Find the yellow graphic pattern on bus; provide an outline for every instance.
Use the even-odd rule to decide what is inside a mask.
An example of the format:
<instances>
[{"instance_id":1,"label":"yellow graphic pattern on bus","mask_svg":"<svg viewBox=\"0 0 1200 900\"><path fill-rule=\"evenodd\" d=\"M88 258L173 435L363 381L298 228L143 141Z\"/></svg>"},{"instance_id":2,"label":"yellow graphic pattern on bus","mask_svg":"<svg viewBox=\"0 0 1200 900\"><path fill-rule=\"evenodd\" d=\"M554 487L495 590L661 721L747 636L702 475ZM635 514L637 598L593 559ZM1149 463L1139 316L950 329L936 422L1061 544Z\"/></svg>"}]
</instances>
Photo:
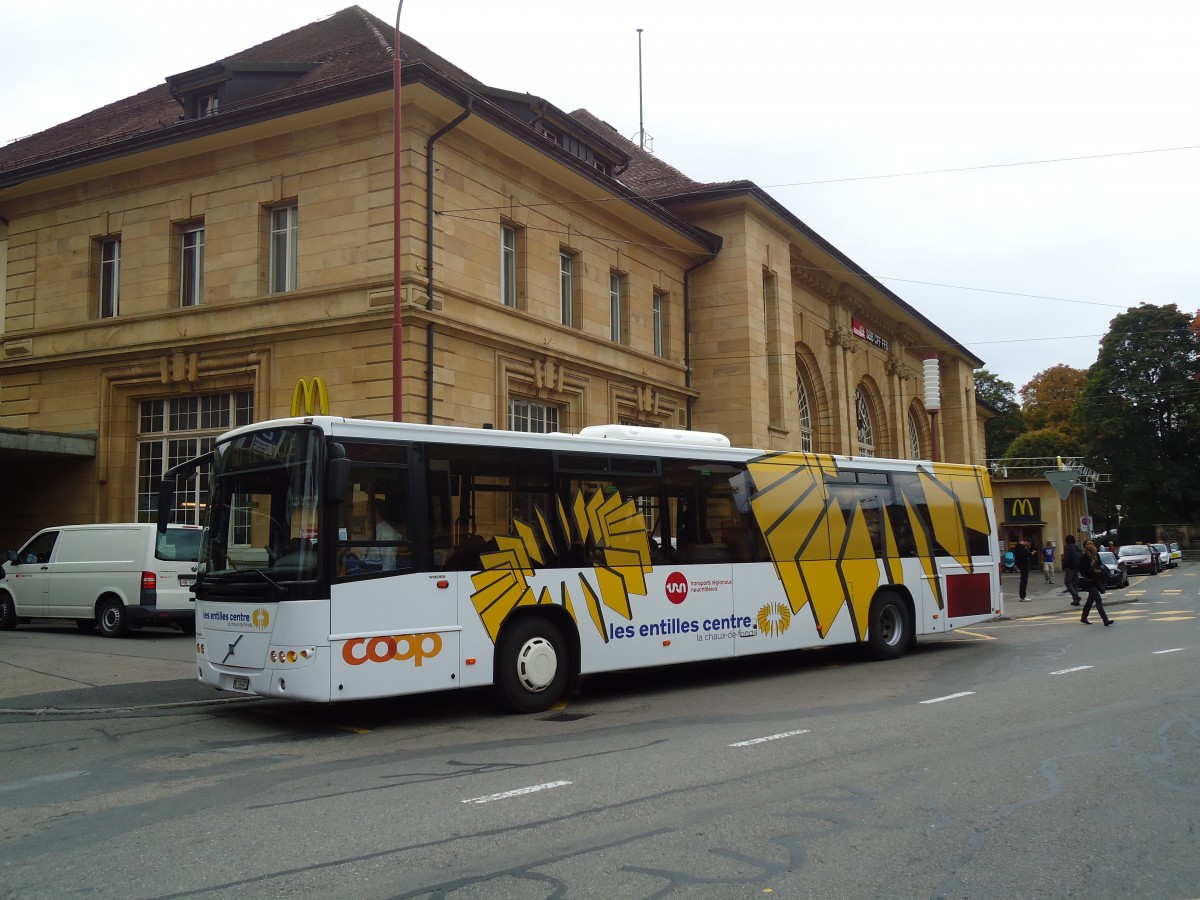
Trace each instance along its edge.
<instances>
[{"instance_id":1,"label":"yellow graphic pattern on bus","mask_svg":"<svg viewBox=\"0 0 1200 900\"><path fill-rule=\"evenodd\" d=\"M624 500L619 493L596 489L588 499L579 491L572 502L570 518L560 503L557 512L565 533L578 536L581 544L592 539L603 554L604 564L593 567L595 585L580 575L578 599L600 636L607 640L605 608L629 621L634 617L629 595L646 595L646 573L651 570L649 538L644 519L633 500ZM497 550L480 555L483 570L471 576L475 591L470 599L493 642L507 616L517 607L556 603L548 588L536 596L528 581L535 575L534 563L544 562L543 544L551 554L556 550L548 525L539 509L537 528L515 519L516 536L497 536ZM569 584L563 582L559 601L576 622L580 622Z\"/></svg>"},{"instance_id":2,"label":"yellow graphic pattern on bus","mask_svg":"<svg viewBox=\"0 0 1200 900\"><path fill-rule=\"evenodd\" d=\"M886 551L878 559L862 506L852 506L844 516L826 489L824 477L838 474L834 459L813 454L781 453L759 458L748 465L757 490L751 498L753 512L767 543L793 616L809 605L820 635L825 636L842 609L848 605L860 640L866 637L870 604L877 589L884 584L904 584L904 576L898 558ZM936 568L934 545L939 546L968 571L972 571L969 530L987 534L991 530L984 501L991 496L990 482L971 468L933 463L932 468L918 467L915 488L902 479L895 484L904 515L898 519L907 530L939 610L945 605ZM881 546L894 549L899 544L891 515L877 516ZM925 508L928 520L917 514L917 506Z\"/></svg>"},{"instance_id":3,"label":"yellow graphic pattern on bus","mask_svg":"<svg viewBox=\"0 0 1200 900\"><path fill-rule=\"evenodd\" d=\"M939 609L946 607L934 555L937 547L968 571L973 571L970 531L985 535L992 531L984 501L992 496L990 481L977 468L935 463L915 468L915 477L895 479L895 499L888 515L876 510L870 520L862 503L839 504L828 489L826 478L840 475L835 459L824 455L786 452L762 456L747 463L755 488L749 500L755 523L763 535L788 602L761 609L758 630L767 637L785 632L795 616L808 606L820 637L825 637L842 610L848 607L859 639L866 639L871 601L880 586L904 584L904 574L896 549L901 543L896 529L904 530L905 544L913 549ZM534 526L515 519L513 536L496 537L497 549L481 556L482 570L472 575L472 603L493 642L507 617L518 606L560 604L577 623L590 620L601 639L607 642L606 610L631 622L635 614L630 597L647 595L646 575L653 569L644 517L635 502L608 488L576 493L567 507L557 502L557 524L569 541L595 545L605 562L579 573L577 587L563 580L556 598L548 587L536 594L530 584L538 566L557 551L551 525L539 509Z\"/></svg>"}]
</instances>

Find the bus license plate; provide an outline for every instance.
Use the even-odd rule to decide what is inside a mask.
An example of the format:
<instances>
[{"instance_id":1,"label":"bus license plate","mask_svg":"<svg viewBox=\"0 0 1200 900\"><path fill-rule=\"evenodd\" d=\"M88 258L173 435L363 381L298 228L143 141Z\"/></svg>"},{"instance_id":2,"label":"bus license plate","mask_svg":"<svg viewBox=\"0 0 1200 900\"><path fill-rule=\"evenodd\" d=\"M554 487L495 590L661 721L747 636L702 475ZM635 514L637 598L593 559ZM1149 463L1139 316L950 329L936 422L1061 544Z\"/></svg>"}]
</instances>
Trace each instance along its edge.
<instances>
[{"instance_id":1,"label":"bus license plate","mask_svg":"<svg viewBox=\"0 0 1200 900\"><path fill-rule=\"evenodd\" d=\"M248 691L250 687L250 679L246 676L238 676L233 678L233 689L239 691Z\"/></svg>"}]
</instances>

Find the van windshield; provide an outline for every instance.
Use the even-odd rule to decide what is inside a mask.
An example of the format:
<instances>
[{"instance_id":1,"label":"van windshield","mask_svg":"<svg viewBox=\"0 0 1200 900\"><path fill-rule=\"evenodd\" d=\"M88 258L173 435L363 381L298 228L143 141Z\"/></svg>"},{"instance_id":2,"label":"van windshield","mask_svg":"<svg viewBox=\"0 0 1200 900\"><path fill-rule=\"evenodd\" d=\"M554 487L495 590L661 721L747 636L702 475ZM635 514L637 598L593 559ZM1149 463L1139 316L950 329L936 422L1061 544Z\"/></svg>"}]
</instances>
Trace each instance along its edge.
<instances>
[{"instance_id":1,"label":"van windshield","mask_svg":"<svg viewBox=\"0 0 1200 900\"><path fill-rule=\"evenodd\" d=\"M203 534L203 528L173 528L168 528L167 532L157 536L155 555L157 559L195 562L199 560L201 541Z\"/></svg>"}]
</instances>

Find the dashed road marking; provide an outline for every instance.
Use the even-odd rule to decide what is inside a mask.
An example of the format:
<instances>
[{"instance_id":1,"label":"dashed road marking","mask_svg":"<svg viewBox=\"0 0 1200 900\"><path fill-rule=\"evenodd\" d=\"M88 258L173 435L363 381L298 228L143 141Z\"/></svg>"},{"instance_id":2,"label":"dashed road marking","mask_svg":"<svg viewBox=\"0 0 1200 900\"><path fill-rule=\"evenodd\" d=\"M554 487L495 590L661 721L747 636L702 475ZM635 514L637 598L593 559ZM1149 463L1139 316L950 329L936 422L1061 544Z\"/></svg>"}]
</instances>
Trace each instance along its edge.
<instances>
[{"instance_id":1,"label":"dashed road marking","mask_svg":"<svg viewBox=\"0 0 1200 900\"><path fill-rule=\"evenodd\" d=\"M478 797L461 800L462 804L482 804L498 800L512 798L572 784L570 781L556 781Z\"/></svg>"},{"instance_id":2,"label":"dashed road marking","mask_svg":"<svg viewBox=\"0 0 1200 900\"><path fill-rule=\"evenodd\" d=\"M932 704L973 695L976 692L970 691L966 691L926 700L919 702L923 705Z\"/></svg>"}]
</instances>

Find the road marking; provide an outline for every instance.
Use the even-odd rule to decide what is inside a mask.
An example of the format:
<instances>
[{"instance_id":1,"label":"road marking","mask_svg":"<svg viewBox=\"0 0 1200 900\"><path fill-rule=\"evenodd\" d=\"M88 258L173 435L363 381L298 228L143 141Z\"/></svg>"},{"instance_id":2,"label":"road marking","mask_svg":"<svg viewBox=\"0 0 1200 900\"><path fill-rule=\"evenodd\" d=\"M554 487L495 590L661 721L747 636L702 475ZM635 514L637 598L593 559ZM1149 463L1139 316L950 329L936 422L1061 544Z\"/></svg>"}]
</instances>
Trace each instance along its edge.
<instances>
[{"instance_id":1,"label":"road marking","mask_svg":"<svg viewBox=\"0 0 1200 900\"><path fill-rule=\"evenodd\" d=\"M993 641L998 640L998 638L994 636L980 633L966 629L958 629L954 634L965 634L980 640Z\"/></svg>"},{"instance_id":2,"label":"road marking","mask_svg":"<svg viewBox=\"0 0 1200 900\"><path fill-rule=\"evenodd\" d=\"M1153 651L1154 655L1160 655L1169 653L1178 652L1182 651L1185 648L1173 648L1164 650L1157 651Z\"/></svg>"},{"instance_id":3,"label":"road marking","mask_svg":"<svg viewBox=\"0 0 1200 900\"><path fill-rule=\"evenodd\" d=\"M1051 672L1050 675L1057 675L1066 674L1089 669L1094 666L1089 665L1084 665Z\"/></svg>"},{"instance_id":4,"label":"road marking","mask_svg":"<svg viewBox=\"0 0 1200 900\"><path fill-rule=\"evenodd\" d=\"M0 792L9 792L72 779L88 774L84 771L66 771L59 773L38 776L5 784L0 784Z\"/></svg>"},{"instance_id":5,"label":"road marking","mask_svg":"<svg viewBox=\"0 0 1200 900\"><path fill-rule=\"evenodd\" d=\"M569 781L556 781L480 797L461 800L462 803L482 804L496 800L506 799L573 784Z\"/></svg>"},{"instance_id":6,"label":"road marking","mask_svg":"<svg viewBox=\"0 0 1200 900\"><path fill-rule=\"evenodd\" d=\"M973 695L976 692L970 691L966 691L927 700L919 702L925 706L926 705Z\"/></svg>"},{"instance_id":7,"label":"road marking","mask_svg":"<svg viewBox=\"0 0 1200 900\"><path fill-rule=\"evenodd\" d=\"M734 743L727 745L731 747L743 747L755 745L777 740L793 736L809 733L809 729L802 729L785 732Z\"/></svg>"},{"instance_id":8,"label":"road marking","mask_svg":"<svg viewBox=\"0 0 1200 900\"><path fill-rule=\"evenodd\" d=\"M1183 593L1182 589L1164 589L1162 593L1165 595L1179 595Z\"/></svg>"}]
</instances>

